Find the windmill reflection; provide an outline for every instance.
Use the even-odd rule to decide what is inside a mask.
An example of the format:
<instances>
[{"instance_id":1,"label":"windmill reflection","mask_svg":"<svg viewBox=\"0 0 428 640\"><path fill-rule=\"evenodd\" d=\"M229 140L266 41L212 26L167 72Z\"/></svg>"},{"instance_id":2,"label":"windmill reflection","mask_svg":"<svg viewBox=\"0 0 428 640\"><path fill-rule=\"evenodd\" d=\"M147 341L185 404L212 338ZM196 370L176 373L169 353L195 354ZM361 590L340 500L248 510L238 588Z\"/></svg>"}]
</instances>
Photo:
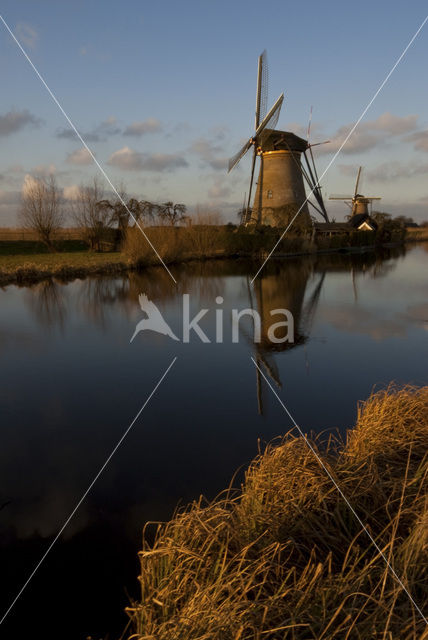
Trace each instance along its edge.
<instances>
[{"instance_id":1,"label":"windmill reflection","mask_svg":"<svg viewBox=\"0 0 428 640\"><path fill-rule=\"evenodd\" d=\"M273 264L268 273L257 278L252 286L247 276L247 284L250 307L259 313L261 320L261 338L260 343L254 343L254 359L257 365L256 370L256 380L258 413L263 415L263 380L259 369L263 370L276 387L281 388L282 384L275 358L275 354L293 349L306 343L309 338L310 332L324 281L326 272L314 273L312 260L302 260L297 263ZM276 321L270 313L275 309L286 309L291 312L294 320L294 342L288 341L273 343L269 337L269 330ZM276 328L275 335L278 340L285 339L289 330L286 326ZM309 296L306 296L308 283L311 279L315 279L315 285Z\"/></svg>"}]
</instances>

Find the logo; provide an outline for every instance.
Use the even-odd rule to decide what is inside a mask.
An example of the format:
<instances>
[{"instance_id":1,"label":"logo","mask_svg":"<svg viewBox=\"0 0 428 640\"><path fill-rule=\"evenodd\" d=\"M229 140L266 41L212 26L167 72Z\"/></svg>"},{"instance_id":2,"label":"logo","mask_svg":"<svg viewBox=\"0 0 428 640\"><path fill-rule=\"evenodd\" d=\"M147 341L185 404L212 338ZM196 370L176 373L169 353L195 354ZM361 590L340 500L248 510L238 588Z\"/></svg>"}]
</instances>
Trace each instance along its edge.
<instances>
[{"instance_id":1,"label":"logo","mask_svg":"<svg viewBox=\"0 0 428 640\"><path fill-rule=\"evenodd\" d=\"M277 308L263 314L263 320L257 309L247 308L240 310L231 308L231 343L239 343L239 337L240 323L243 318L251 318L253 327L253 343L266 343L281 344L285 342L294 343L294 321L293 314L287 309ZM142 310L147 317L138 322L130 342L142 331L149 330L165 335L176 341L180 340L163 317L157 306L145 294L141 293L138 299ZM202 319L209 313L210 309L201 309L191 320L190 313L190 294L183 294L183 326L182 343L190 343L191 331L203 343L213 342L199 324ZM224 343L224 310L217 306L215 310L215 343ZM267 323L267 315L272 319L276 316L282 316L283 319L277 322ZM223 297L219 296L214 300L218 306L224 303ZM244 332L248 337L248 331Z\"/></svg>"},{"instance_id":2,"label":"logo","mask_svg":"<svg viewBox=\"0 0 428 640\"><path fill-rule=\"evenodd\" d=\"M142 311L146 313L147 318L140 321L137 325L134 333L130 341L131 343L138 333L144 330L150 330L166 335L175 340L178 341L179 339L173 332L164 319L158 308L153 302L149 300L145 294L139 294L139 301Z\"/></svg>"}]
</instances>

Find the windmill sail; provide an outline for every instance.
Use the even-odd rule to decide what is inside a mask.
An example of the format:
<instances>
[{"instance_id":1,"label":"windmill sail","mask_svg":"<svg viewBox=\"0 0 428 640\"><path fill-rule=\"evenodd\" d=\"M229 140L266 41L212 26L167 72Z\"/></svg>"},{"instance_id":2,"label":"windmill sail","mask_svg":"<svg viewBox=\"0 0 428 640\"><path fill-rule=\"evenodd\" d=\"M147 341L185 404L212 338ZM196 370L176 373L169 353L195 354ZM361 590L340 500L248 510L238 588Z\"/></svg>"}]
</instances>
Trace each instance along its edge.
<instances>
[{"instance_id":1,"label":"windmill sail","mask_svg":"<svg viewBox=\"0 0 428 640\"><path fill-rule=\"evenodd\" d=\"M358 170L358 171L355 188L354 197L356 197L358 193L358 187L359 185L362 168L361 165Z\"/></svg>"},{"instance_id":2,"label":"windmill sail","mask_svg":"<svg viewBox=\"0 0 428 640\"><path fill-rule=\"evenodd\" d=\"M273 129L277 124L282 103L284 99L284 94L282 93L256 130L254 136L248 140L236 154L230 158L228 165L228 171L230 172L233 168L253 145L259 145L260 143L259 137L266 128Z\"/></svg>"},{"instance_id":3,"label":"windmill sail","mask_svg":"<svg viewBox=\"0 0 428 640\"><path fill-rule=\"evenodd\" d=\"M267 112L268 96L268 75L267 54L265 49L259 57L257 89L256 106L255 129L257 129L260 123L264 118Z\"/></svg>"},{"instance_id":4,"label":"windmill sail","mask_svg":"<svg viewBox=\"0 0 428 640\"><path fill-rule=\"evenodd\" d=\"M245 154L252 145L252 139L249 139L243 146L234 156L229 159L228 168L228 172L230 172L233 168L240 160Z\"/></svg>"}]
</instances>

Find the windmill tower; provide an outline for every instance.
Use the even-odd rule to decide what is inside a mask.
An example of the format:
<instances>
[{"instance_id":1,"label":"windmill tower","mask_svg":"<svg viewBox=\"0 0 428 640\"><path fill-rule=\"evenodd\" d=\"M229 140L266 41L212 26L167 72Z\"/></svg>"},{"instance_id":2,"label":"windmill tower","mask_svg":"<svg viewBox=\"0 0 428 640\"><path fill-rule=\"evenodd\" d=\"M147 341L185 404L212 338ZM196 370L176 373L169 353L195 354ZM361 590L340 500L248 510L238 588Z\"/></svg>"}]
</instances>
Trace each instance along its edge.
<instances>
[{"instance_id":1,"label":"windmill tower","mask_svg":"<svg viewBox=\"0 0 428 640\"><path fill-rule=\"evenodd\" d=\"M309 140L309 127L307 141L293 133L275 129L284 97L283 92L266 115L268 86L267 61L266 50L259 56L255 120L255 130L252 136L238 152L229 161L229 172L235 167L252 146L253 152L248 199L246 210L245 223L250 223L286 227L298 212L301 220L309 226L310 222L308 203L328 222L328 215L323 201L317 173ZM255 199L251 210L251 198L257 156L261 159ZM315 198L316 204L306 198L304 180ZM302 165L302 154L304 158L306 166ZM310 156L306 155L309 150Z\"/></svg>"},{"instance_id":2,"label":"windmill tower","mask_svg":"<svg viewBox=\"0 0 428 640\"><path fill-rule=\"evenodd\" d=\"M247 286L249 298L249 306L258 312L261 319L261 339L259 343L255 343L251 335L246 336L249 342L254 347L253 358L256 364L256 381L258 412L263 415L263 377L259 371L264 369L264 374L280 389L282 385L279 371L276 361L276 355L290 351L301 345L305 345L309 338L313 321L320 297L325 275L325 271L316 276L313 271L313 265L309 259L304 261L282 263L274 265L252 283L247 277ZM271 315L271 309L287 308L291 311L294 321L294 342L273 343L269 336L269 329L275 322ZM284 338L289 329L279 328L275 332L276 338ZM310 281L317 282L311 293L307 295Z\"/></svg>"},{"instance_id":3,"label":"windmill tower","mask_svg":"<svg viewBox=\"0 0 428 640\"><path fill-rule=\"evenodd\" d=\"M375 200L380 200L382 197L367 197L358 193L358 189L361 177L362 167L360 166L358 170L356 182L353 196L329 196L330 200L343 200L351 210L351 217L360 214L367 216L370 216L369 207L371 211L372 202Z\"/></svg>"}]
</instances>

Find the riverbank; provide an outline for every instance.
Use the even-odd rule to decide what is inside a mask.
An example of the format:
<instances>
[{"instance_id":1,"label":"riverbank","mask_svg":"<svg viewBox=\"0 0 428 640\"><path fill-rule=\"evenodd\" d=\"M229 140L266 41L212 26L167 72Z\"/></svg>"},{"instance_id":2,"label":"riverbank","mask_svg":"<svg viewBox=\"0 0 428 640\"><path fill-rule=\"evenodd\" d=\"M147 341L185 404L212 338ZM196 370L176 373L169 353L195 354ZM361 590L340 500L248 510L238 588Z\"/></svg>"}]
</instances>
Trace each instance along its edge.
<instances>
[{"instance_id":1,"label":"riverbank","mask_svg":"<svg viewBox=\"0 0 428 640\"><path fill-rule=\"evenodd\" d=\"M115 275L159 265L160 261L140 231L131 229L121 251L99 252L89 251L84 243L74 240L59 242L57 252L50 252L40 243L28 241L0 242L0 286L32 284L52 277L65 281L96 275ZM147 230L150 240L167 266L192 261L231 258L250 258L264 261L278 240L278 234L270 230L257 233L237 232L224 227L200 227L190 229L160 228ZM353 253L372 251L384 247L399 246L403 242L392 242L375 245L372 238L364 232L355 234L353 238L324 238L315 244L303 236L290 235L281 240L272 257L282 258L342 252Z\"/></svg>"},{"instance_id":2,"label":"riverbank","mask_svg":"<svg viewBox=\"0 0 428 640\"><path fill-rule=\"evenodd\" d=\"M27 255L29 254L6 256L0 254L0 286L5 286L11 284L17 284L21 285L30 284L54 277L60 280L66 281L78 278L83 278L93 275L113 275L126 272L133 268L122 253L96 253L86 251L82 252Z\"/></svg>"},{"instance_id":3,"label":"riverbank","mask_svg":"<svg viewBox=\"0 0 428 640\"><path fill-rule=\"evenodd\" d=\"M386 565L380 549L422 611L428 608L428 592L425 580L428 547L427 530L428 507L426 497L428 466L428 387L398 389L391 387L370 397L359 409L356 427L349 432L345 443L330 439L326 444L312 439L312 446L378 545L377 550L303 439L291 431L277 446L271 445L249 466L241 491L229 490L208 505L201 499L178 513L170 522L157 526L153 543L148 543L150 528L145 529L141 554L141 601L128 609L133 631L139 637L167 640L174 637L227 640L286 639L386 638L407 640L426 637L426 624Z\"/></svg>"}]
</instances>

